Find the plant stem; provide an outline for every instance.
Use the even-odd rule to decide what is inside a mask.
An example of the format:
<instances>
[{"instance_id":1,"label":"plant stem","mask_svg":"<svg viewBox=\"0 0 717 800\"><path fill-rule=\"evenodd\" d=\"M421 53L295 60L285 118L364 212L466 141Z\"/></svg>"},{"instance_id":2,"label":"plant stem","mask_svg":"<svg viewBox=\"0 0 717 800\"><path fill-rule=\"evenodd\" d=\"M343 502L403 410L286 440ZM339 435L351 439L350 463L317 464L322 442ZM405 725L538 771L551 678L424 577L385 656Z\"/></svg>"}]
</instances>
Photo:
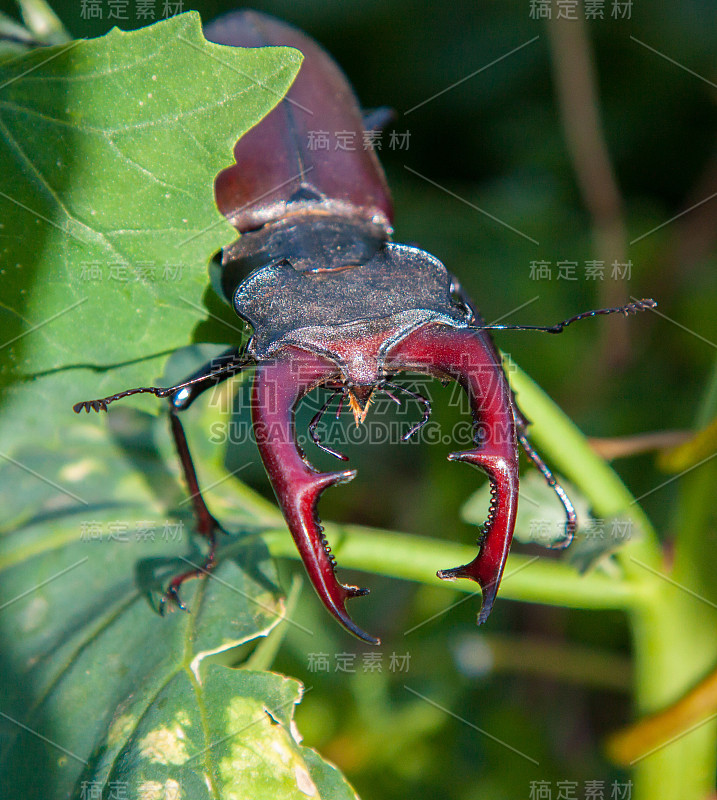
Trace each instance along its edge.
<instances>
[{"instance_id":1,"label":"plant stem","mask_svg":"<svg viewBox=\"0 0 717 800\"><path fill-rule=\"evenodd\" d=\"M632 626L635 666L635 702L638 714L647 714L675 702L712 669L717 657L717 610L711 589L715 572L715 548L705 548L717 470L712 461L682 479L681 499L675 519L677 532L674 573L666 575L660 544L648 520L615 472L592 452L581 433L525 374L509 361L509 375L522 407L536 426L530 431L537 445L554 464L586 494L598 516L625 513L639 526L643 538L631 542L616 555L629 582L642 602L624 605ZM713 791L717 754L717 721L711 721L634 762L635 799L703 800ZM706 403L716 396L711 386Z\"/></svg>"},{"instance_id":2,"label":"plant stem","mask_svg":"<svg viewBox=\"0 0 717 800\"><path fill-rule=\"evenodd\" d=\"M528 432L537 448L561 473L579 488L590 502L595 516L605 518L624 515L631 519L640 534L640 539L634 538L629 545L618 552L617 557L626 575L639 581L645 581L644 573L636 568L630 557L636 558L656 568L660 566L662 559L661 550L657 536L650 522L620 478L610 466L592 450L585 436L540 387L508 357L504 355L504 365L519 404L532 424Z\"/></svg>"},{"instance_id":3,"label":"plant stem","mask_svg":"<svg viewBox=\"0 0 717 800\"><path fill-rule=\"evenodd\" d=\"M337 526L326 523L326 531L341 566L478 595L480 589L470 581L445 582L436 577L436 570L443 564L449 566L470 561L476 554L475 547L431 538L357 526ZM556 560L510 554L501 586L500 596L507 599L589 609L619 609L630 608L643 602L640 587L597 572L581 575L571 567ZM299 555L285 528L262 530L262 536L273 556L298 559Z\"/></svg>"}]
</instances>

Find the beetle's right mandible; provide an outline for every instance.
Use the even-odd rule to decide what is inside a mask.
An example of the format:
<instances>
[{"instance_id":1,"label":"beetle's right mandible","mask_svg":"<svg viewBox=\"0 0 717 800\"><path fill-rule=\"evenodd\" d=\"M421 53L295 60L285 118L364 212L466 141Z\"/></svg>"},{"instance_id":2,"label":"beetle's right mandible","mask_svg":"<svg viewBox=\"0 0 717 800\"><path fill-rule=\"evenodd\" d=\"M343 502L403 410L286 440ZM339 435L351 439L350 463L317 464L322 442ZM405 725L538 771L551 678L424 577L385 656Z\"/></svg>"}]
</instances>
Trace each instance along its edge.
<instances>
[{"instance_id":1,"label":"beetle's right mandible","mask_svg":"<svg viewBox=\"0 0 717 800\"><path fill-rule=\"evenodd\" d=\"M491 483L491 501L487 519L479 543L480 550L475 559L468 564L438 571L438 577L445 579L468 578L480 584L483 597L478 619L479 625L488 618L497 593L510 547L516 520L518 497L518 458L512 396L496 350L485 334L470 329L431 324L413 331L390 349L385 362L385 370L392 372L408 370L457 381L468 395L474 423L474 447L466 451L451 453L448 460L468 462L484 470Z\"/></svg>"}]
</instances>

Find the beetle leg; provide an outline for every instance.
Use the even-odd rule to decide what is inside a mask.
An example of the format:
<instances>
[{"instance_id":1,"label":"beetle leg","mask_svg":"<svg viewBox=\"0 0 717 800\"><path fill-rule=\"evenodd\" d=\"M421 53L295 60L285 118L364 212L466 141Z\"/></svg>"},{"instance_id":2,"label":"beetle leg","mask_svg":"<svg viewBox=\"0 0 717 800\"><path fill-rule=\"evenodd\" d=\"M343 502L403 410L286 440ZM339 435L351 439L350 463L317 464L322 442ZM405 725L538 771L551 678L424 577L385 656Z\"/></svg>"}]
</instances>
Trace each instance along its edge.
<instances>
[{"instance_id":1,"label":"beetle leg","mask_svg":"<svg viewBox=\"0 0 717 800\"><path fill-rule=\"evenodd\" d=\"M196 522L196 531L209 541L209 553L201 566L184 572L174 577L160 603L160 613L164 613L166 602L172 602L183 610L187 609L181 601L178 590L186 580L208 574L215 567L216 541L216 530L222 530L221 526L209 511L203 498L184 430L175 410L171 410L169 415L172 434L193 505Z\"/></svg>"},{"instance_id":2,"label":"beetle leg","mask_svg":"<svg viewBox=\"0 0 717 800\"><path fill-rule=\"evenodd\" d=\"M402 391L423 404L424 408L424 414L422 420L412 426L402 437L402 441L407 441L416 433L426 425L430 419L431 411L431 405L429 400L421 394L414 392L399 384L388 383L384 383L383 386L387 386ZM390 392L386 392L392 399L397 400Z\"/></svg>"},{"instance_id":3,"label":"beetle leg","mask_svg":"<svg viewBox=\"0 0 717 800\"><path fill-rule=\"evenodd\" d=\"M210 512L203 498L184 430L177 413L189 407L200 394L244 369L252 364L238 349L232 348L213 359L198 370L185 382L177 386L169 399L170 411L170 426L182 469L191 496L196 522L196 531L209 541L209 552L202 565L182 573L174 577L160 603L160 612L164 613L167 602L171 602L181 609L187 610L179 597L179 588L186 580L208 574L215 567L216 543L216 532L223 530L221 526Z\"/></svg>"},{"instance_id":4,"label":"beetle leg","mask_svg":"<svg viewBox=\"0 0 717 800\"><path fill-rule=\"evenodd\" d=\"M563 549L569 546L573 540L577 525L577 518L574 506L564 490L551 471L534 448L527 435L525 418L521 415L516 419L517 435L518 440L528 456L543 475L546 481L556 494L564 507L566 516L565 530L563 538L550 545L550 549Z\"/></svg>"},{"instance_id":5,"label":"beetle leg","mask_svg":"<svg viewBox=\"0 0 717 800\"><path fill-rule=\"evenodd\" d=\"M400 409L401 405L402 405L400 399L398 398L388 389L385 387L390 385L394 388L400 388L402 387L391 384L384 383L380 385L380 390L384 393L394 402L395 402Z\"/></svg>"},{"instance_id":6,"label":"beetle leg","mask_svg":"<svg viewBox=\"0 0 717 800\"><path fill-rule=\"evenodd\" d=\"M384 368L391 373L400 370L423 372L441 378L448 377L457 381L468 395L475 424L480 426L482 434L474 449L449 454L449 460L466 462L485 470L491 484L491 504L480 542L480 552L470 564L438 571L438 577L443 579L470 578L480 585L483 597L477 624L483 623L490 613L506 562L516 520L518 493L518 454L511 393L501 366L491 342L486 336L468 329L451 328L437 325L427 325L412 332L388 351Z\"/></svg>"},{"instance_id":7,"label":"beetle leg","mask_svg":"<svg viewBox=\"0 0 717 800\"><path fill-rule=\"evenodd\" d=\"M223 529L209 511L202 497L183 426L176 413L189 407L199 395L208 389L233 376L255 363L253 359L247 356L245 350L230 348L204 365L184 382L170 387L140 387L124 391L101 399L85 401L76 404L73 408L76 414L84 410L107 411L107 406L114 401L136 394L149 393L159 398L169 397L171 430L182 468L192 498L197 526L197 532L208 540L210 545L209 553L202 566L185 572L173 578L160 604L160 612L164 613L167 601L171 601L181 609L186 610L179 596L179 587L188 579L206 574L215 567L216 531Z\"/></svg>"},{"instance_id":8,"label":"beetle leg","mask_svg":"<svg viewBox=\"0 0 717 800\"><path fill-rule=\"evenodd\" d=\"M342 392L342 389L335 389L320 410L318 411L309 424L308 429L310 437L315 445L325 452L342 461L349 461L347 456L323 444L320 440L316 432L316 428L323 415L333 401L337 393ZM337 412L337 420L340 410L341 406L339 406L339 412ZM343 402L343 393L341 399Z\"/></svg>"},{"instance_id":9,"label":"beetle leg","mask_svg":"<svg viewBox=\"0 0 717 800\"><path fill-rule=\"evenodd\" d=\"M321 474L307 462L295 439L294 411L299 400L315 387L325 383L336 374L336 365L319 355L293 347L285 347L273 360L260 363L256 372L253 395L253 422L258 448L291 534L298 549L315 590L326 607L345 628L368 643L379 644L379 640L362 631L351 619L344 608L347 599L367 594L369 590L340 584L335 575L335 562L317 515L317 506L320 495L327 487L347 482L355 477L355 469Z\"/></svg>"},{"instance_id":10,"label":"beetle leg","mask_svg":"<svg viewBox=\"0 0 717 800\"><path fill-rule=\"evenodd\" d=\"M335 420L339 420L343 407L346 395L346 392L342 392L339 401L336 412Z\"/></svg>"},{"instance_id":11,"label":"beetle leg","mask_svg":"<svg viewBox=\"0 0 717 800\"><path fill-rule=\"evenodd\" d=\"M169 387L139 387L123 391L107 397L93 400L81 401L73 406L74 412L79 414L83 409L88 413L92 410L97 412L106 411L109 404L125 397L137 394L148 393L160 398L171 397L170 402L174 408L181 410L188 407L198 395L207 389L231 377L254 363L253 359L247 357L236 348L232 348L213 359L182 383Z\"/></svg>"}]
</instances>

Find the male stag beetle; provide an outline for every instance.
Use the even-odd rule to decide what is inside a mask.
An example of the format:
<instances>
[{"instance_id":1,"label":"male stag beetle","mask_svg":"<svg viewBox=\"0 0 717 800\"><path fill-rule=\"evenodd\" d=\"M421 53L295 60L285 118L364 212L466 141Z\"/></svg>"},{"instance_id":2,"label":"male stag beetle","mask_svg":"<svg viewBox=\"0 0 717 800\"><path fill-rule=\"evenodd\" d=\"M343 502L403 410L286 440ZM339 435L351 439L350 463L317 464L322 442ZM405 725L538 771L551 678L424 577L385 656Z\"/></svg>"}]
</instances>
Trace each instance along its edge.
<instances>
[{"instance_id":1,"label":"male stag beetle","mask_svg":"<svg viewBox=\"0 0 717 800\"><path fill-rule=\"evenodd\" d=\"M239 140L234 149L236 163L219 174L214 187L218 206L242 236L224 251L212 277L215 286L254 333L246 346L225 352L182 383L168 388L142 387L73 406L75 411L105 410L116 399L144 391L169 399L171 427L185 476L194 501L198 530L211 544L204 567L174 577L164 598L183 608L177 590L185 580L208 572L214 564L217 525L202 498L179 416L204 390L253 366L253 426L260 454L289 528L312 583L322 602L346 629L370 644L380 641L360 629L347 614L345 601L369 590L341 584L335 575L336 563L317 516L318 498L327 487L352 480L356 471L317 472L294 438L294 411L301 398L319 386L332 392L308 428L314 444L343 461L346 457L321 443L315 429L320 417L338 394L340 410L346 400L358 424L364 421L375 393L384 392L398 404L400 391L422 404L424 417L403 436L407 440L427 422L431 410L428 399L393 382L398 372L409 371L458 382L469 398L476 433L473 448L447 456L480 467L490 479L492 499L476 557L470 564L437 571L441 579L469 578L483 590L479 624L487 620L498 589L513 534L518 500L518 441L557 493L567 514L563 547L570 543L577 522L571 502L526 438L527 421L517 407L488 329L531 329L557 333L576 320L600 314L631 313L654 307L654 300L586 312L551 327L486 325L458 281L437 258L419 249L391 241L392 206L384 174L372 148L311 150L309 128L354 133L360 143L365 130L379 130L390 118L390 111L381 110L362 116L356 98L339 67L316 43L292 27L257 12L233 12L206 27L207 38L219 44L246 47L289 45L300 50L305 59L290 92L267 117Z\"/></svg>"}]
</instances>

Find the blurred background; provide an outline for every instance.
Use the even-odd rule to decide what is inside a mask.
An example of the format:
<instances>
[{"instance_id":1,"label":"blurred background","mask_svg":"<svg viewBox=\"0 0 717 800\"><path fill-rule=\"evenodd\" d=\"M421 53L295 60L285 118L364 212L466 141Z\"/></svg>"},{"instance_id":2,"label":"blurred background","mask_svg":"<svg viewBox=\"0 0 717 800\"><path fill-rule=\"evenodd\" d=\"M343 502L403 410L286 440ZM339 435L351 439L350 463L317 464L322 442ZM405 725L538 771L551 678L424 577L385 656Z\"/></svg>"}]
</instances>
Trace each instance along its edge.
<instances>
[{"instance_id":1,"label":"blurred background","mask_svg":"<svg viewBox=\"0 0 717 800\"><path fill-rule=\"evenodd\" d=\"M321 42L343 67L365 108L388 105L397 110L396 123L382 136L380 154L395 201L395 240L417 244L437 256L459 277L486 319L516 324L550 324L590 308L654 296L661 313L583 322L558 337L522 332L498 333L495 341L553 397L588 436L601 438L691 428L711 371L715 346L717 202L717 73L713 4L706 1L559 2L457 0L449 6L398 0L276 2L251 6L293 23ZM498 600L488 626L476 630L477 598L469 600L406 636L406 629L443 610L463 595L371 577L372 599L355 612L363 627L382 636L381 659L365 660L367 649L335 626L306 587L296 617L320 632L310 642L290 628L274 667L313 687L296 714L304 738L342 768L362 797L525 798L539 797L536 781L549 782L553 797L587 797L589 781L604 781L604 796L630 779L600 753L603 736L631 719L629 633L621 613L575 611ZM348 487L325 495L322 517L469 542L477 530L460 519L459 510L482 480L475 471L445 461L450 446L343 443L327 435L326 440L348 453L360 476ZM155 20L191 7L179 2L57 0L53 6L74 37L100 36L116 24L127 31ZM650 452L616 461L615 467L643 506L669 546L673 493L669 487L651 492L666 479ZM435 420L450 431L465 413L451 389L431 389ZM254 461L241 478L270 497L256 454L240 447L230 455L230 464ZM539 766L403 689L407 682L479 728L540 762ZM236 7L223 2L195 2L205 22ZM404 427L419 416L417 405L389 414ZM246 413L246 391L239 389L237 415ZM570 27L555 24L565 15L577 18ZM314 411L309 408L300 415L299 431ZM0 0L0 9L15 13L8 0ZM315 453L317 467L332 461ZM287 583L297 564L286 564Z\"/></svg>"}]
</instances>

